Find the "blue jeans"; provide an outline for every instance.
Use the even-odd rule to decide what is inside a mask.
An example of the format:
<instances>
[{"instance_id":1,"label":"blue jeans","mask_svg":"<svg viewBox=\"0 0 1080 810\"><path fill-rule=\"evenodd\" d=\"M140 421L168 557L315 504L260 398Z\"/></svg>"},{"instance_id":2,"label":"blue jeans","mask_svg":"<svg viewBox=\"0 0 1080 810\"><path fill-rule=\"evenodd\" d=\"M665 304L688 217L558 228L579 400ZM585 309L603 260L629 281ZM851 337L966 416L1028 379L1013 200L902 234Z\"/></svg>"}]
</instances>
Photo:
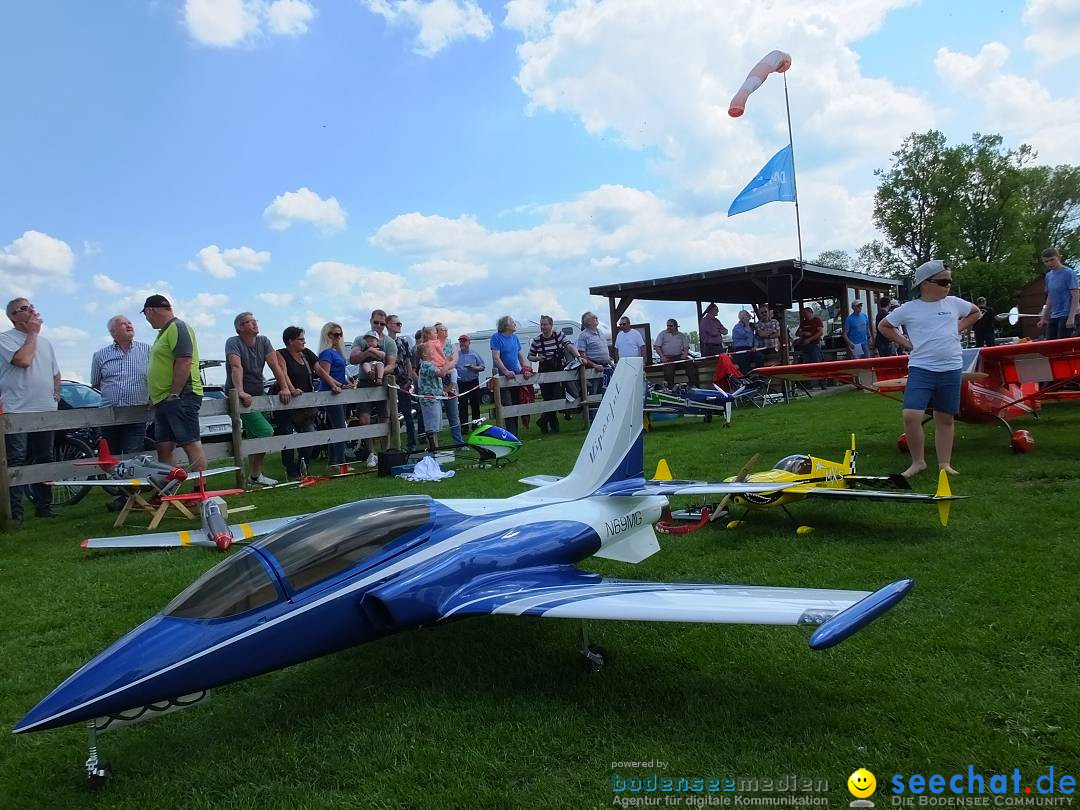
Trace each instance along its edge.
<instances>
[{"instance_id":1,"label":"blue jeans","mask_svg":"<svg viewBox=\"0 0 1080 810\"><path fill-rule=\"evenodd\" d=\"M324 409L327 419L332 429L346 428L345 405L328 405ZM344 442L329 442L328 447L328 464L332 466L345 464L345 453Z\"/></svg>"},{"instance_id":2,"label":"blue jeans","mask_svg":"<svg viewBox=\"0 0 1080 810\"><path fill-rule=\"evenodd\" d=\"M140 453L146 449L146 425L142 423L132 423L134 424L101 426L101 436L106 439L110 452L117 455Z\"/></svg>"},{"instance_id":3,"label":"blue jeans","mask_svg":"<svg viewBox=\"0 0 1080 810\"><path fill-rule=\"evenodd\" d=\"M903 400L903 409L923 411L932 405L936 412L956 415L960 409L960 394L962 378L961 369L942 371L935 371L909 366L908 377Z\"/></svg>"},{"instance_id":4,"label":"blue jeans","mask_svg":"<svg viewBox=\"0 0 1080 810\"><path fill-rule=\"evenodd\" d=\"M305 465L309 464L313 448L309 446L296 449L292 448L286 448L281 451L282 462L288 476L292 478L300 477L300 463L296 454ZM275 416L275 435L285 436L296 433L313 432L317 429L314 422L308 422L297 426L290 417L291 411L278 411Z\"/></svg>"},{"instance_id":5,"label":"blue jeans","mask_svg":"<svg viewBox=\"0 0 1080 810\"><path fill-rule=\"evenodd\" d=\"M1071 337L1075 329L1066 326L1067 316L1050 318L1046 327L1045 339L1050 340Z\"/></svg>"},{"instance_id":6,"label":"blue jeans","mask_svg":"<svg viewBox=\"0 0 1080 810\"><path fill-rule=\"evenodd\" d=\"M443 407L449 426L453 443L459 445L464 444L464 439L462 435L460 416L457 399L447 399L442 402Z\"/></svg>"},{"instance_id":7,"label":"blue jeans","mask_svg":"<svg viewBox=\"0 0 1080 810\"><path fill-rule=\"evenodd\" d=\"M5 440L8 467L11 467L51 462L54 458L53 449L54 431L42 431L33 433L7 434ZM22 496L27 494L38 512L51 510L52 498L52 487L43 483L28 484L9 488L12 518L21 519L23 513Z\"/></svg>"},{"instance_id":8,"label":"blue jeans","mask_svg":"<svg viewBox=\"0 0 1080 810\"><path fill-rule=\"evenodd\" d=\"M412 451L416 446L416 439L417 435L416 422L414 414L414 400L411 393L399 389L398 394L398 409L404 418L406 430L406 448Z\"/></svg>"}]
</instances>

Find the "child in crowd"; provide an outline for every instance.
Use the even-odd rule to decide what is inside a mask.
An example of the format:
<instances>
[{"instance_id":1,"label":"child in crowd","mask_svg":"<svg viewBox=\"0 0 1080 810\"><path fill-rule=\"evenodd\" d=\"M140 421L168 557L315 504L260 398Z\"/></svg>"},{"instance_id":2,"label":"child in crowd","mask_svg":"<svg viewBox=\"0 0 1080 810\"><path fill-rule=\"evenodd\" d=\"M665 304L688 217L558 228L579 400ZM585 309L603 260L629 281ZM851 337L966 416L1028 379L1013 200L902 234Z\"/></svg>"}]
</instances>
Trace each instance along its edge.
<instances>
[{"instance_id":1,"label":"child in crowd","mask_svg":"<svg viewBox=\"0 0 1080 810\"><path fill-rule=\"evenodd\" d=\"M376 359L368 359L361 362L361 371L362 375L371 381L380 384L382 383L385 369L385 364L382 360ZM380 338L377 332L371 331L364 335L365 347L369 353L375 353L382 354L380 347Z\"/></svg>"},{"instance_id":2,"label":"child in crowd","mask_svg":"<svg viewBox=\"0 0 1080 810\"><path fill-rule=\"evenodd\" d=\"M442 347L437 340L430 340L425 327L424 340L420 342L418 355L420 360L417 390L417 398L419 399L428 450L433 453L438 449L437 438L442 426L442 401L438 398L443 395L442 368L444 356ZM433 327L430 336L434 337Z\"/></svg>"}]
</instances>

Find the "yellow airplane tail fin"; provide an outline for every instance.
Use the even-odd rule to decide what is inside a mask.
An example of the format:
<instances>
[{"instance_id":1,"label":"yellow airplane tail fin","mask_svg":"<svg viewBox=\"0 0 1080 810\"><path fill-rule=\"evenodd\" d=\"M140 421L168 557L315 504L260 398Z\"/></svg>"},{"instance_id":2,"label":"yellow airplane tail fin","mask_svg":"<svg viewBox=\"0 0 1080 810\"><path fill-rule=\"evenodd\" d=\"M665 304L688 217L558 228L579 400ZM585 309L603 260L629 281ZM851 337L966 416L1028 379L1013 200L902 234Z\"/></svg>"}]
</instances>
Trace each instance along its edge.
<instances>
[{"instance_id":1,"label":"yellow airplane tail fin","mask_svg":"<svg viewBox=\"0 0 1080 810\"><path fill-rule=\"evenodd\" d=\"M857 456L856 445L856 438L854 432L851 435L851 445L850 450L846 451L842 462L842 467L847 470L846 474L851 475L856 475L856 460Z\"/></svg>"},{"instance_id":2,"label":"yellow airplane tail fin","mask_svg":"<svg viewBox=\"0 0 1080 810\"><path fill-rule=\"evenodd\" d=\"M945 499L950 498L952 494L947 472L942 468L939 472L938 486L934 497ZM948 521L951 504L951 500L940 500L937 504L940 522L943 527L948 525Z\"/></svg>"},{"instance_id":3,"label":"yellow airplane tail fin","mask_svg":"<svg viewBox=\"0 0 1080 810\"><path fill-rule=\"evenodd\" d=\"M658 463L653 479L659 481L670 481L674 479L666 459L662 458Z\"/></svg>"}]
</instances>

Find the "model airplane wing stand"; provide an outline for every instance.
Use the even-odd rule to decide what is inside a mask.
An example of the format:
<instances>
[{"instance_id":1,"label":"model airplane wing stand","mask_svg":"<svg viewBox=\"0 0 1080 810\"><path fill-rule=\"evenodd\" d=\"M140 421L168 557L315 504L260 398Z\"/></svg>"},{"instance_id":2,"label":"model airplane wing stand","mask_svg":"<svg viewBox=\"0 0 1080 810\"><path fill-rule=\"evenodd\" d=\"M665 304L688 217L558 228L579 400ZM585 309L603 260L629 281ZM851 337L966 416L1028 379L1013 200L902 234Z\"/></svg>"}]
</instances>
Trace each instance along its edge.
<instances>
[{"instance_id":1,"label":"model airplane wing stand","mask_svg":"<svg viewBox=\"0 0 1080 810\"><path fill-rule=\"evenodd\" d=\"M749 494L789 489L789 483L681 481L645 481L643 468L642 359L633 357L619 362L570 474L507 499L439 499L417 494L355 501L288 522L214 566L155 615L111 645L48 694L17 723L15 733L28 733L135 711L403 631L470 616L501 614L562 618L817 626L808 641L814 650L837 644L900 601L913 585L905 578L873 591L701 583L654 582L604 578L576 567L590 555L636 563L661 550L653 526L674 494ZM582 623L581 651L585 665L598 670L605 660ZM89 777L101 780L96 745Z\"/></svg>"}]
</instances>

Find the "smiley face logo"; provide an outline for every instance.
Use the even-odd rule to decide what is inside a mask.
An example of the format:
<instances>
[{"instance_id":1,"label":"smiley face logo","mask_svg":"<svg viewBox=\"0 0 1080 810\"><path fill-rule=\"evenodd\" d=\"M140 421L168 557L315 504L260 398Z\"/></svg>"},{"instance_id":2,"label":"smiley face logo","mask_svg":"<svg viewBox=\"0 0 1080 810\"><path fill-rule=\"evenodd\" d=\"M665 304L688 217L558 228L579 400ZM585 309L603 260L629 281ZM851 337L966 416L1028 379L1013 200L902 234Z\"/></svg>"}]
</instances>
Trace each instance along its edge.
<instances>
[{"instance_id":1,"label":"smiley face logo","mask_svg":"<svg viewBox=\"0 0 1080 810\"><path fill-rule=\"evenodd\" d=\"M871 772L864 768L860 768L851 774L847 782L848 788L852 795L859 799L863 799L871 795L876 790L876 778Z\"/></svg>"}]
</instances>

